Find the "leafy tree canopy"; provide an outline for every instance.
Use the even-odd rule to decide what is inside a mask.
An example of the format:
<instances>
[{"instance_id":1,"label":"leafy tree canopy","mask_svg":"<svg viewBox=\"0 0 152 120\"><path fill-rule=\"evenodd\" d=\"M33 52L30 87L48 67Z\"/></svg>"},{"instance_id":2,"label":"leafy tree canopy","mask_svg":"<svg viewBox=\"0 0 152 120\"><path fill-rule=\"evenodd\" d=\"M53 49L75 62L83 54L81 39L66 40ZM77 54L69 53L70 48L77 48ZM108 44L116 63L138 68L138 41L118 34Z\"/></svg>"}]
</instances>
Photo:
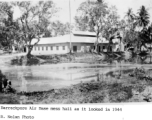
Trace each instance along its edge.
<instances>
[{"instance_id":1,"label":"leafy tree canopy","mask_svg":"<svg viewBox=\"0 0 152 120\"><path fill-rule=\"evenodd\" d=\"M39 42L41 37L44 36L50 23L50 21L51 17L59 10L53 5L55 4L51 1L40 1L36 3L38 4L32 4L32 2L28 1L23 1L21 2L14 2L14 6L17 7L19 7L20 12L21 10L21 15L17 20L19 24L19 28L18 30L19 35L24 42L28 48L28 56L30 56L31 52L32 49L34 45L35 45ZM32 42L32 41L35 37L37 40L33 45Z\"/></svg>"}]
</instances>

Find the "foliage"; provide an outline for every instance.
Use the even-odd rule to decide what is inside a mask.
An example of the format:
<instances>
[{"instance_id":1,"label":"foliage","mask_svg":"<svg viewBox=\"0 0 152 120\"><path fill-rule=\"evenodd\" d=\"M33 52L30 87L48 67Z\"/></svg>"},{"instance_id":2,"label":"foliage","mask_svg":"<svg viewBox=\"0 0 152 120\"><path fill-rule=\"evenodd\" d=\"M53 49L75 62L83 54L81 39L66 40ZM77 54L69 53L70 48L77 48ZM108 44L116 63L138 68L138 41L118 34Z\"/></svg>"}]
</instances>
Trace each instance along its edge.
<instances>
[{"instance_id":1,"label":"foliage","mask_svg":"<svg viewBox=\"0 0 152 120\"><path fill-rule=\"evenodd\" d=\"M127 48L131 47L138 48L138 47L140 43L138 41L138 37L139 33L133 30L126 30L124 34L123 41L127 46Z\"/></svg>"},{"instance_id":2,"label":"foliage","mask_svg":"<svg viewBox=\"0 0 152 120\"><path fill-rule=\"evenodd\" d=\"M144 28L148 25L150 21L149 20L149 14L146 8L144 7L146 6L141 6L141 7L138 12L137 21L137 25L140 27Z\"/></svg>"},{"instance_id":3,"label":"foliage","mask_svg":"<svg viewBox=\"0 0 152 120\"><path fill-rule=\"evenodd\" d=\"M129 8L125 16L126 18L127 16L127 18L128 24L129 22L134 20L135 16L133 12L132 8Z\"/></svg>"},{"instance_id":4,"label":"foliage","mask_svg":"<svg viewBox=\"0 0 152 120\"><path fill-rule=\"evenodd\" d=\"M0 42L1 46L5 49L11 49L11 47L13 43L14 39L12 38L14 38L14 34L17 26L16 25L16 24L13 20L13 15L12 6L6 2L0 2L0 9L1 7L0 12L1 17L0 22Z\"/></svg>"},{"instance_id":5,"label":"foliage","mask_svg":"<svg viewBox=\"0 0 152 120\"><path fill-rule=\"evenodd\" d=\"M30 56L33 46L37 44L40 40L40 38L44 35L47 30L48 25L50 24L49 20L57 11L57 10L54 5L52 1L40 1L36 4L33 5L32 2L26 1L22 1L24 2L15 2L14 5L20 9L22 14L21 15L18 19L19 25L20 25L20 29L18 30L21 38L24 42L25 44L28 48L28 54L26 55ZM33 43L33 40L34 38L38 40L37 41Z\"/></svg>"},{"instance_id":6,"label":"foliage","mask_svg":"<svg viewBox=\"0 0 152 120\"><path fill-rule=\"evenodd\" d=\"M133 29L134 30L136 26L136 16L133 12L132 8L129 8L125 16L126 19L127 17L127 21L126 28L130 30L131 29Z\"/></svg>"},{"instance_id":7,"label":"foliage","mask_svg":"<svg viewBox=\"0 0 152 120\"><path fill-rule=\"evenodd\" d=\"M143 45L146 49L146 43L150 43L151 41L151 30L150 25L147 29L147 27L149 23L149 14L146 8L144 7L146 6L141 6L141 7L138 12L137 15L134 14L131 8L129 9L128 10L128 11L125 17L127 17L127 22L126 29L124 33L124 37L123 40L125 44L126 42L127 46L127 47L132 46L135 48L137 48L136 50L140 49L140 52Z\"/></svg>"},{"instance_id":8,"label":"foliage","mask_svg":"<svg viewBox=\"0 0 152 120\"><path fill-rule=\"evenodd\" d=\"M110 7L108 11L109 11L109 14L108 14L104 24L102 32L101 32L103 37L105 37L108 41L109 39L111 43L112 41L111 40L117 36L118 33L119 35L118 29L120 26L120 21L118 20L119 16L117 14L117 10L115 6L111 6L113 7Z\"/></svg>"},{"instance_id":9,"label":"foliage","mask_svg":"<svg viewBox=\"0 0 152 120\"><path fill-rule=\"evenodd\" d=\"M90 1L92 2L83 2L79 7L77 11L77 14L75 18L77 27L79 30L86 31L86 30L89 31L94 31L94 32L96 31L94 27L98 27L102 24L101 23L108 12L107 10L107 6L106 3L102 2L97 2L99 1L94 2Z\"/></svg>"},{"instance_id":10,"label":"foliage","mask_svg":"<svg viewBox=\"0 0 152 120\"><path fill-rule=\"evenodd\" d=\"M113 6L109 8L108 9L108 5L105 2L101 1L92 2L92 1L90 2L83 2L80 6L77 11L77 14L75 18L76 24L76 26L78 30L87 31L96 32L97 39L95 43L95 52L97 49L97 47L100 35L101 36L107 38L108 40L113 39L115 35L114 35L117 30L116 27L117 27L116 25L118 22L119 15L118 17L117 13L117 9Z\"/></svg>"},{"instance_id":11,"label":"foliage","mask_svg":"<svg viewBox=\"0 0 152 120\"><path fill-rule=\"evenodd\" d=\"M70 29L71 29L74 27L69 25L71 24L67 22L68 23L63 23L59 21L53 21L55 22L51 22L49 26L48 30L45 34L45 37L54 37L63 35L70 34Z\"/></svg>"}]
</instances>

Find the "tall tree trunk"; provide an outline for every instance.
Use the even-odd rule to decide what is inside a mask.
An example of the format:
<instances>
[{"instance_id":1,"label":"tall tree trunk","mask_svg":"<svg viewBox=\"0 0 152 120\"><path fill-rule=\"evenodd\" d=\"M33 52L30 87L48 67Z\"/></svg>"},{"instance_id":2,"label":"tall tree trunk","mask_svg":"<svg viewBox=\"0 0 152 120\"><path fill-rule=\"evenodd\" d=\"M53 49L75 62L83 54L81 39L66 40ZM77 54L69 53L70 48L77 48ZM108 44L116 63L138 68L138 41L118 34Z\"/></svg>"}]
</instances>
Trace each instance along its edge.
<instances>
[{"instance_id":1,"label":"tall tree trunk","mask_svg":"<svg viewBox=\"0 0 152 120\"><path fill-rule=\"evenodd\" d=\"M95 48L94 50L97 54L98 50L98 40L99 38L98 35L95 43Z\"/></svg>"},{"instance_id":2,"label":"tall tree trunk","mask_svg":"<svg viewBox=\"0 0 152 120\"><path fill-rule=\"evenodd\" d=\"M95 46L95 50L94 50L97 54L98 52L98 45L99 33L99 29L96 34L96 39Z\"/></svg>"},{"instance_id":3,"label":"tall tree trunk","mask_svg":"<svg viewBox=\"0 0 152 120\"><path fill-rule=\"evenodd\" d=\"M111 48L112 43L113 44L112 40L114 39L111 37L108 44L107 51L108 52L113 52ZM111 50L110 51L110 49L111 49Z\"/></svg>"},{"instance_id":4,"label":"tall tree trunk","mask_svg":"<svg viewBox=\"0 0 152 120\"><path fill-rule=\"evenodd\" d=\"M31 58L31 52L33 48L33 45L29 45L28 48L27 58Z\"/></svg>"}]
</instances>

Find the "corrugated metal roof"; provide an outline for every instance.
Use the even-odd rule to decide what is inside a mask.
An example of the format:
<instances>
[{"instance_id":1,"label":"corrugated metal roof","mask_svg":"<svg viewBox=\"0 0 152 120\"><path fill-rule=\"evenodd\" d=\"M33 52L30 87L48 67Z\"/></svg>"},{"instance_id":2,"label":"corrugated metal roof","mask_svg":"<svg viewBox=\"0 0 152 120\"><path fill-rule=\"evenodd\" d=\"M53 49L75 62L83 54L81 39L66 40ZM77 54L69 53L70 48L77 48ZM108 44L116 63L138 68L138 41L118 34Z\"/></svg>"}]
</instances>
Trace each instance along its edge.
<instances>
[{"instance_id":1,"label":"corrugated metal roof","mask_svg":"<svg viewBox=\"0 0 152 120\"><path fill-rule=\"evenodd\" d=\"M69 43L70 41L70 35L63 35L65 36L51 37L45 38L41 38L38 44L50 44L65 43ZM71 42L76 43L95 43L96 39L96 37L82 36L76 36L72 34L71 37ZM100 42L98 43L107 43L109 42L105 40L107 39L103 39L98 41ZM34 39L32 40L32 44L33 44L38 40Z\"/></svg>"},{"instance_id":2,"label":"corrugated metal roof","mask_svg":"<svg viewBox=\"0 0 152 120\"><path fill-rule=\"evenodd\" d=\"M78 36L78 35L81 36L92 36L96 37L96 33L94 32L82 31L72 31L73 35Z\"/></svg>"}]
</instances>

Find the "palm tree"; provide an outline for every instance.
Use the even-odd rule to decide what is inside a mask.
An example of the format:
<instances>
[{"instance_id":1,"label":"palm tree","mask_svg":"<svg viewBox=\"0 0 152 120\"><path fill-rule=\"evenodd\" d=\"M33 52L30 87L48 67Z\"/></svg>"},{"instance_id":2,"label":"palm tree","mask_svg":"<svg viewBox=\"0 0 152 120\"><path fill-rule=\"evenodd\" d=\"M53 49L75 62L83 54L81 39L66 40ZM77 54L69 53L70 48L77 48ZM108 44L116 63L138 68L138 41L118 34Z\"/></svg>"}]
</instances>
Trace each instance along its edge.
<instances>
[{"instance_id":1,"label":"palm tree","mask_svg":"<svg viewBox=\"0 0 152 120\"><path fill-rule=\"evenodd\" d=\"M144 28L148 26L146 25L148 25L150 21L149 20L149 14L146 8L144 7L146 6L141 6L141 8L139 10L137 20L137 25L143 29Z\"/></svg>"},{"instance_id":2,"label":"palm tree","mask_svg":"<svg viewBox=\"0 0 152 120\"><path fill-rule=\"evenodd\" d=\"M133 20L134 20L135 15L134 14L132 10L132 8L129 8L125 16L125 18L126 16L129 22Z\"/></svg>"},{"instance_id":3,"label":"palm tree","mask_svg":"<svg viewBox=\"0 0 152 120\"><path fill-rule=\"evenodd\" d=\"M146 6L141 6L138 12L138 15L136 19L136 26L138 27L140 31L139 30L139 35L138 42L142 44L140 46L140 50L141 52L141 48L143 45L146 49L146 44L148 41L147 31L147 27L150 21L149 20L150 16L149 18L149 14L146 8L144 7Z\"/></svg>"},{"instance_id":4,"label":"palm tree","mask_svg":"<svg viewBox=\"0 0 152 120\"><path fill-rule=\"evenodd\" d=\"M132 8L129 8L125 16L126 18L127 16L127 20L129 29L132 29L133 27L134 22L135 18L135 14L133 12Z\"/></svg>"},{"instance_id":5,"label":"palm tree","mask_svg":"<svg viewBox=\"0 0 152 120\"><path fill-rule=\"evenodd\" d=\"M148 38L148 42L150 45L150 51L151 53L151 49L152 37L152 22L150 26L148 26L147 33Z\"/></svg>"}]
</instances>

